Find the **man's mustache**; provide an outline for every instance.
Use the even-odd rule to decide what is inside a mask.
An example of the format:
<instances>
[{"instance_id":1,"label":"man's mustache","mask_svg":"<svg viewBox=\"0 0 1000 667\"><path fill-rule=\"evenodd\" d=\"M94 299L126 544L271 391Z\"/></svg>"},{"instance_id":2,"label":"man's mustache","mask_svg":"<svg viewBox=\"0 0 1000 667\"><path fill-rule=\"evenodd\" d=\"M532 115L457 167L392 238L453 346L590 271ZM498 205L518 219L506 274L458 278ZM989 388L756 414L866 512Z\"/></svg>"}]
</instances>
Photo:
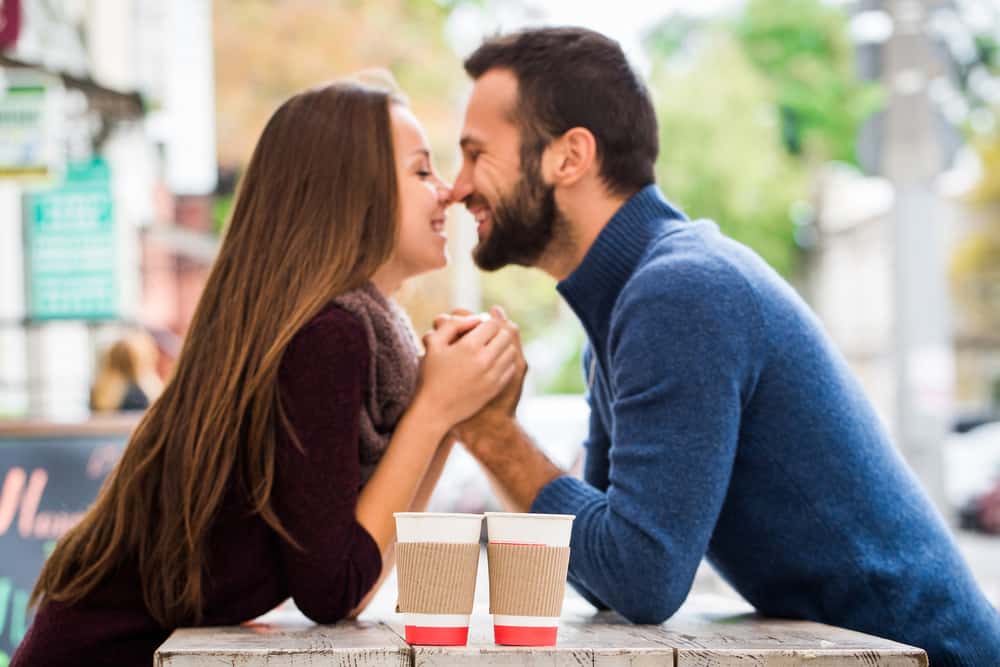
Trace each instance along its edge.
<instances>
[{"instance_id":1,"label":"man's mustache","mask_svg":"<svg viewBox=\"0 0 1000 667\"><path fill-rule=\"evenodd\" d=\"M479 206L491 208L489 202L481 194L473 193L465 197L462 201L465 206L469 208Z\"/></svg>"}]
</instances>

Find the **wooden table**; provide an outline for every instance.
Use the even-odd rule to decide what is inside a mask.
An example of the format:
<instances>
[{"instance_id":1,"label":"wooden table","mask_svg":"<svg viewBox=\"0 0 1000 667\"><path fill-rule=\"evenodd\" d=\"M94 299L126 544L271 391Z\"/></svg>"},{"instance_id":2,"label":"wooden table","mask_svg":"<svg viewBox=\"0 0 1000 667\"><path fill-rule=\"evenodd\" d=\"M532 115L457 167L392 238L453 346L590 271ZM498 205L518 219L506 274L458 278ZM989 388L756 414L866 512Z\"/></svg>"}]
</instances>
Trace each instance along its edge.
<instances>
[{"instance_id":1,"label":"wooden table","mask_svg":"<svg viewBox=\"0 0 1000 667\"><path fill-rule=\"evenodd\" d=\"M247 626L177 630L157 651L156 667L259 666L277 667L390 665L428 667L482 664L491 665L615 666L738 667L842 666L889 667L927 667L927 658L922 650L867 635L809 622L765 619L752 614L747 606L712 596L694 596L671 620L660 626L634 626L611 612L596 613L579 599L567 598L556 647L532 648L494 646L488 608L479 603L473 618L468 647L411 647L402 639L403 629L397 616L380 610L362 620L327 626L314 626L296 612L278 612Z\"/></svg>"}]
</instances>

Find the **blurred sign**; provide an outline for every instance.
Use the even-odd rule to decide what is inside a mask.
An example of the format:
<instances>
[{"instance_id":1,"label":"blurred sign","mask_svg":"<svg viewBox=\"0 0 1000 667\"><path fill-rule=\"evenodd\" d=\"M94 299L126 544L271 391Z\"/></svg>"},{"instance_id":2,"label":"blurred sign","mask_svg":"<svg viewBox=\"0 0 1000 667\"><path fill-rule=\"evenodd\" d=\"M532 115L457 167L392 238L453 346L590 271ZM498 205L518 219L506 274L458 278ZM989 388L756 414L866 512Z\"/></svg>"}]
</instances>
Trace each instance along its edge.
<instances>
[{"instance_id":1,"label":"blurred sign","mask_svg":"<svg viewBox=\"0 0 1000 667\"><path fill-rule=\"evenodd\" d=\"M0 177L48 177L60 166L58 137L61 130L61 111L63 89L60 81L54 77L34 70L22 68L0 68Z\"/></svg>"},{"instance_id":2,"label":"blurred sign","mask_svg":"<svg viewBox=\"0 0 1000 667\"><path fill-rule=\"evenodd\" d=\"M83 513L94 500L104 479L120 455L128 434L100 436L72 436L37 438L0 438L0 554L4 554L0 561L0 665L6 665L15 648L23 638L30 620L28 600L44 561L55 541L79 521Z\"/></svg>"},{"instance_id":3,"label":"blurred sign","mask_svg":"<svg viewBox=\"0 0 1000 667\"><path fill-rule=\"evenodd\" d=\"M21 23L21 4L20 0L0 0L0 49L11 46L16 43L20 33Z\"/></svg>"},{"instance_id":4,"label":"blurred sign","mask_svg":"<svg viewBox=\"0 0 1000 667\"><path fill-rule=\"evenodd\" d=\"M114 319L118 313L119 292L116 265L116 236L113 216L109 166L103 159L97 158L89 162L68 165L63 185L55 189L26 196L25 214L25 231L27 279L26 284L29 317L36 319Z\"/></svg>"}]
</instances>

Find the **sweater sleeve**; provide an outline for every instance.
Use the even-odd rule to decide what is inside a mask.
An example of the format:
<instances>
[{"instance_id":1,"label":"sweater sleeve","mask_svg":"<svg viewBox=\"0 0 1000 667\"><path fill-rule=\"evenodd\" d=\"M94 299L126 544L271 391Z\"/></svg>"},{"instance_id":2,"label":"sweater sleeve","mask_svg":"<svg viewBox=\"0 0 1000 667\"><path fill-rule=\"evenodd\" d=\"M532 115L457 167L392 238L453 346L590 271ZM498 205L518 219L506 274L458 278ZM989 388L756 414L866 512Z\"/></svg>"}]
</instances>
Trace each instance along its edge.
<instances>
[{"instance_id":1,"label":"sweater sleeve","mask_svg":"<svg viewBox=\"0 0 1000 667\"><path fill-rule=\"evenodd\" d=\"M577 514L573 527L570 572L581 587L635 623L659 623L670 617L684 601L708 544L726 495L736 451L743 397L753 384L753 353L749 336L756 313L748 289L720 288L718 280L695 271L651 271L634 277L636 284L626 287L612 316L608 341L612 410L609 480L606 492L569 477L559 477L541 490L532 507L532 512Z\"/></svg>"},{"instance_id":2,"label":"sweater sleeve","mask_svg":"<svg viewBox=\"0 0 1000 667\"><path fill-rule=\"evenodd\" d=\"M583 479L589 484L597 488L607 488L607 463L603 454L608 448L609 437L605 428L593 403L594 398L592 389L588 387L586 398L590 410L588 434L583 444L584 459L583 464ZM609 606L602 601L570 571L567 580L582 597L599 610L606 610ZM593 352L589 344L585 344L581 357L584 377L590 385L594 380L595 369Z\"/></svg>"},{"instance_id":3,"label":"sweater sleeve","mask_svg":"<svg viewBox=\"0 0 1000 667\"><path fill-rule=\"evenodd\" d=\"M281 539L281 555L289 590L300 610L317 623L332 623L343 618L361 601L375 583L381 571L381 553L371 535L354 519L360 484L359 443L360 412L367 379L369 351L361 324L345 311L331 307L316 317L294 337L283 357L279 373L279 387L285 411L302 447L301 452L288 436L279 440L273 495L277 516L301 549Z\"/></svg>"}]
</instances>

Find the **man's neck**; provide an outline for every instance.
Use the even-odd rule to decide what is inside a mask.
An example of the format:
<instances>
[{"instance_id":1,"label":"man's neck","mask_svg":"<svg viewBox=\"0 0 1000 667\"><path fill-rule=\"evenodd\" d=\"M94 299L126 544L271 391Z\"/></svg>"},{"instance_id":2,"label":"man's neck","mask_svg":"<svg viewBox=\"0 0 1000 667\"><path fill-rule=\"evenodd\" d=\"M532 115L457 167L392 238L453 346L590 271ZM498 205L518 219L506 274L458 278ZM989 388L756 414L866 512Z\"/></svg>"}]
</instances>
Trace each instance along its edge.
<instances>
[{"instance_id":1,"label":"man's neck","mask_svg":"<svg viewBox=\"0 0 1000 667\"><path fill-rule=\"evenodd\" d=\"M557 193L556 204L563 217L561 228L557 230L551 242L535 265L559 281L565 280L579 266L603 229L614 215L632 195L611 195L598 188L591 187L562 197Z\"/></svg>"}]
</instances>

